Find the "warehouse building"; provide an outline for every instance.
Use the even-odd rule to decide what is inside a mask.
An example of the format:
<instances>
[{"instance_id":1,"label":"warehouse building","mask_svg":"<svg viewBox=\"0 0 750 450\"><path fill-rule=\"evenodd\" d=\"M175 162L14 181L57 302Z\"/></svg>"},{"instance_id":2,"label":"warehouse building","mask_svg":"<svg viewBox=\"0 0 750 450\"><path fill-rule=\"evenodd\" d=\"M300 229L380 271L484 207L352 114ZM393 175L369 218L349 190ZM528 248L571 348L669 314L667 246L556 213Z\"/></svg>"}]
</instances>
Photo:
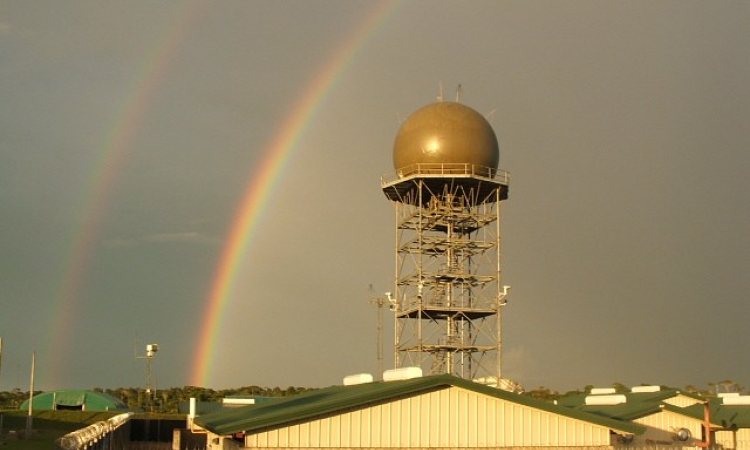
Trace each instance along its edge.
<instances>
[{"instance_id":1,"label":"warehouse building","mask_svg":"<svg viewBox=\"0 0 750 450\"><path fill-rule=\"evenodd\" d=\"M211 413L195 418L195 425L208 432L208 449L224 449L245 447L260 448L454 448L541 447L591 448L611 446L645 432L643 426L557 405L490 387L450 375L435 375L402 380L335 386L265 403Z\"/></svg>"}]
</instances>

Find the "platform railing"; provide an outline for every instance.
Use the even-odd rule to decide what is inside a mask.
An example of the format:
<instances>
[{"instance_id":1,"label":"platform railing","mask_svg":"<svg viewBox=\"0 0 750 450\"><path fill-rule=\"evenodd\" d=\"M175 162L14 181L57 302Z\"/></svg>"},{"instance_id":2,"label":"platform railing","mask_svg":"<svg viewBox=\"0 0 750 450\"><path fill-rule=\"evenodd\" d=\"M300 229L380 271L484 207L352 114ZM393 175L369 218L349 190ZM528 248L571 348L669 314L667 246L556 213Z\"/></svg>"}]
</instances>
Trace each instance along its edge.
<instances>
[{"instance_id":1,"label":"platform railing","mask_svg":"<svg viewBox=\"0 0 750 450\"><path fill-rule=\"evenodd\" d=\"M508 172L500 169L465 163L417 163L400 168L395 172L384 174L381 177L381 186L385 186L402 179L422 176L431 177L462 177L469 176L483 178L504 184L508 184L510 176Z\"/></svg>"}]
</instances>

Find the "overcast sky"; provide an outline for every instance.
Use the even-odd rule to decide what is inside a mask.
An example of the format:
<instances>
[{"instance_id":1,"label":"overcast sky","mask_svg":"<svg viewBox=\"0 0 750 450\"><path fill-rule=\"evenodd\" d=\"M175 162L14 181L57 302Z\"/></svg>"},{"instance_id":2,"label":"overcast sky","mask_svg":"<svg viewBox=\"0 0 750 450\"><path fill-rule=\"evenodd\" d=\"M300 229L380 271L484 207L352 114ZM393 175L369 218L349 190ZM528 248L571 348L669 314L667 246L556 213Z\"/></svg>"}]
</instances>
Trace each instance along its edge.
<instances>
[{"instance_id":1,"label":"overcast sky","mask_svg":"<svg viewBox=\"0 0 750 450\"><path fill-rule=\"evenodd\" d=\"M449 100L461 84L460 101L488 116L500 142L500 167L511 172L510 196L502 211L504 282L514 287L504 315L504 375L531 389L541 385L563 391L590 385L654 383L679 387L729 379L750 386L750 361L747 347L750 282L750 2L658 1L411 1L395 4L347 1L104 2L3 2L0 6L0 337L3 343L0 389L28 388L32 352L36 351L36 389L144 386L146 369L142 356L147 342L161 345L153 367L158 388L193 384L201 329L214 278L245 192L296 108L326 70L337 68L269 191L224 311L208 387L270 386L325 386L339 383L346 374L376 371L376 310L366 299L394 289L394 211L380 190L380 175L392 171L392 145L401 119L437 98L440 83ZM392 316L386 317L386 366L392 365ZM347 44L354 44L345 60L336 59Z\"/></svg>"}]
</instances>

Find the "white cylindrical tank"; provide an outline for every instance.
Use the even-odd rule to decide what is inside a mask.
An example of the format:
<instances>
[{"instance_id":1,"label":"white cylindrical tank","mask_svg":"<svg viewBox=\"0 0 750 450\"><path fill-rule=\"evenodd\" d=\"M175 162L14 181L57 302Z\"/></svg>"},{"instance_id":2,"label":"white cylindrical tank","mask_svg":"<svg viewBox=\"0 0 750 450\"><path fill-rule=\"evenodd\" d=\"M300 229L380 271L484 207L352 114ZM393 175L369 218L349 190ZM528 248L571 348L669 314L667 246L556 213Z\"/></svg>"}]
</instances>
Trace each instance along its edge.
<instances>
[{"instance_id":1,"label":"white cylindrical tank","mask_svg":"<svg viewBox=\"0 0 750 450\"><path fill-rule=\"evenodd\" d=\"M631 388L631 392L634 393L646 393L659 392L661 389L661 387L657 385L649 385L645 386L635 386Z\"/></svg>"},{"instance_id":2,"label":"white cylindrical tank","mask_svg":"<svg viewBox=\"0 0 750 450\"><path fill-rule=\"evenodd\" d=\"M400 368L388 370L383 373L383 381L387 382L390 381L403 380L422 377L423 373L421 367L402 367Z\"/></svg>"},{"instance_id":3,"label":"white cylindrical tank","mask_svg":"<svg viewBox=\"0 0 750 450\"><path fill-rule=\"evenodd\" d=\"M611 394L615 394L617 389L613 388L592 388L590 392L590 394L594 395Z\"/></svg>"},{"instance_id":4,"label":"white cylindrical tank","mask_svg":"<svg viewBox=\"0 0 750 450\"><path fill-rule=\"evenodd\" d=\"M722 403L725 405L750 405L750 395L736 395L734 396L726 396L722 398Z\"/></svg>"},{"instance_id":5,"label":"white cylindrical tank","mask_svg":"<svg viewBox=\"0 0 750 450\"><path fill-rule=\"evenodd\" d=\"M359 374L355 374L346 376L343 380L344 386L357 385L361 384L372 383L374 379L372 375L368 373L361 373Z\"/></svg>"}]
</instances>

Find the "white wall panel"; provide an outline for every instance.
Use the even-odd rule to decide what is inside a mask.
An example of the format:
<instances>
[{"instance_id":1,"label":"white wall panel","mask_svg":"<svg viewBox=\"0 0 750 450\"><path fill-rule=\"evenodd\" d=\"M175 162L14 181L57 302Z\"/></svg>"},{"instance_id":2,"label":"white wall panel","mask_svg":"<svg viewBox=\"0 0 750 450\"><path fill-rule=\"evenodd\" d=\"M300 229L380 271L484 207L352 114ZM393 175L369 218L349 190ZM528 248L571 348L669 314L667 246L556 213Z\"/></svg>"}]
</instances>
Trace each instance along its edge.
<instances>
[{"instance_id":1,"label":"white wall panel","mask_svg":"<svg viewBox=\"0 0 750 450\"><path fill-rule=\"evenodd\" d=\"M684 395L678 395L674 397L666 399L662 402L669 404L680 407L685 407L693 405L701 402L698 400L688 397Z\"/></svg>"},{"instance_id":2,"label":"white wall panel","mask_svg":"<svg viewBox=\"0 0 750 450\"><path fill-rule=\"evenodd\" d=\"M701 431L702 420L695 419L667 411L662 411L636 420L633 422L646 426L647 430L644 434L635 438L634 443L642 443L648 445L654 444L675 442L674 438L677 430L681 428L687 428L691 433L693 438L686 443L691 445L693 442L701 440ZM683 444L679 441L678 444Z\"/></svg>"},{"instance_id":3,"label":"white wall panel","mask_svg":"<svg viewBox=\"0 0 750 450\"><path fill-rule=\"evenodd\" d=\"M750 429L745 428L734 431L717 431L715 434L715 444L721 445L728 450L750 450Z\"/></svg>"}]
</instances>

